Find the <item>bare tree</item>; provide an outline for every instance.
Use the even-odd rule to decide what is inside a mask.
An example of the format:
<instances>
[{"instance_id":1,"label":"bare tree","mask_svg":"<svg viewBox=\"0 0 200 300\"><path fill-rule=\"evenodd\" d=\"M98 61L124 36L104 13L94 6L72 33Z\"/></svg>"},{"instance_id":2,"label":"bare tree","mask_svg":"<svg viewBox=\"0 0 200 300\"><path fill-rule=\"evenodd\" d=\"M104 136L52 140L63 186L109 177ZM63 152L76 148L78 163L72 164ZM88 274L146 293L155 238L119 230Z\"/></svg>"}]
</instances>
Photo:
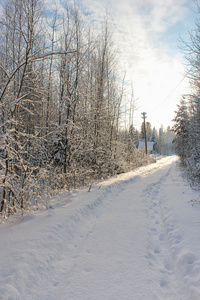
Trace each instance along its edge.
<instances>
[{"instance_id":1,"label":"bare tree","mask_svg":"<svg viewBox=\"0 0 200 300\"><path fill-rule=\"evenodd\" d=\"M111 28L107 17L98 31L88 24L83 17L80 9L76 3L72 5L66 5L61 15L58 9L54 11L52 17L48 16L45 24L43 5L42 0L8 0L5 6L3 18L0 22L0 104L1 108L0 121L1 140L0 149L0 196L0 213L7 215L16 211L28 209L32 206L38 208L41 192L45 192L45 187L70 189L100 178L122 171L126 149L120 130L121 109L123 100L126 96L125 87L125 77L119 80L116 55L113 45ZM132 96L130 118L132 122L134 100Z\"/></svg>"}]
</instances>

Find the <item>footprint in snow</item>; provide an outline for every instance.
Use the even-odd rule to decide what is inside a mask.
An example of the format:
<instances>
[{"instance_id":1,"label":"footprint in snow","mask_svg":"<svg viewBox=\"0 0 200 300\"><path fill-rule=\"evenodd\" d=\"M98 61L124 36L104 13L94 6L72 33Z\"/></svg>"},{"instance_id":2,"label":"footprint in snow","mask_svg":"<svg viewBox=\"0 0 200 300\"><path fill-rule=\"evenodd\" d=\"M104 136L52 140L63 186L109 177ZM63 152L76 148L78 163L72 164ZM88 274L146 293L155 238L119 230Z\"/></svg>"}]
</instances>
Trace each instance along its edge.
<instances>
[{"instance_id":1,"label":"footprint in snow","mask_svg":"<svg viewBox=\"0 0 200 300\"><path fill-rule=\"evenodd\" d=\"M173 268L172 264L168 261L165 261L165 265L164 263L165 267L165 269L169 271L171 271Z\"/></svg>"},{"instance_id":2,"label":"footprint in snow","mask_svg":"<svg viewBox=\"0 0 200 300\"><path fill-rule=\"evenodd\" d=\"M166 280L161 280L160 282L160 286L163 287L167 287L168 284Z\"/></svg>"},{"instance_id":3,"label":"footprint in snow","mask_svg":"<svg viewBox=\"0 0 200 300\"><path fill-rule=\"evenodd\" d=\"M158 248L157 247L154 251L154 254L159 254L160 253L160 249Z\"/></svg>"},{"instance_id":4,"label":"footprint in snow","mask_svg":"<svg viewBox=\"0 0 200 300\"><path fill-rule=\"evenodd\" d=\"M164 234L160 234L159 239L160 241L164 241Z\"/></svg>"}]
</instances>

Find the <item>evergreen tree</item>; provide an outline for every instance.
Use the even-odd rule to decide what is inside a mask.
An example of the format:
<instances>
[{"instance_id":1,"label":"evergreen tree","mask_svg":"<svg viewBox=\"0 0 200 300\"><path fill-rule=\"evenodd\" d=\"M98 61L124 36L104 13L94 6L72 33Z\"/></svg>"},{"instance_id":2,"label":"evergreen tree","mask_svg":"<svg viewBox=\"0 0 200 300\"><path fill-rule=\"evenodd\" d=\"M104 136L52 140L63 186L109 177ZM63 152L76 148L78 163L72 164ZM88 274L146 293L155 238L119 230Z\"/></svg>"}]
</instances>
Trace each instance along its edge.
<instances>
[{"instance_id":1,"label":"evergreen tree","mask_svg":"<svg viewBox=\"0 0 200 300\"><path fill-rule=\"evenodd\" d=\"M184 98L182 98L179 105L178 106L178 110L176 111L176 115L174 119L175 125L174 123L173 130L176 136L174 142L175 140L175 145L177 154L179 155L184 166L186 164L186 160L189 153L190 148L190 144L189 123L190 125L189 118L188 109Z\"/></svg>"},{"instance_id":2,"label":"evergreen tree","mask_svg":"<svg viewBox=\"0 0 200 300\"><path fill-rule=\"evenodd\" d=\"M146 122L145 125L146 123L146 133L147 141L151 141L152 131L150 122ZM144 139L145 138L144 127L144 123L143 121L141 125L141 129L140 133L141 139Z\"/></svg>"}]
</instances>

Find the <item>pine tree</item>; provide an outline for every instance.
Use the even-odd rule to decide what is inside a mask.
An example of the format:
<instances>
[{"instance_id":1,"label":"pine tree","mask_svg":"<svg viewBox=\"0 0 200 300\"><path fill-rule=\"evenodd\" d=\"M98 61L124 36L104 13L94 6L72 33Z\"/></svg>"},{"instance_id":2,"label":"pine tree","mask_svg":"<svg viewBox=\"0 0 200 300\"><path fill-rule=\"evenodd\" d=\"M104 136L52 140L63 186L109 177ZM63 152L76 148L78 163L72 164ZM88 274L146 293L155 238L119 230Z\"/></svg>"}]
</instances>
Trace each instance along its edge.
<instances>
[{"instance_id":1,"label":"pine tree","mask_svg":"<svg viewBox=\"0 0 200 300\"><path fill-rule=\"evenodd\" d=\"M175 141L176 152L180 157L183 165L187 164L186 163L187 158L189 154L190 148L190 136L189 123L190 125L188 110L184 96L181 100L179 105L177 105L178 109L176 112L176 115L173 121L175 122L174 127L173 125L173 130L176 136L174 141Z\"/></svg>"}]
</instances>

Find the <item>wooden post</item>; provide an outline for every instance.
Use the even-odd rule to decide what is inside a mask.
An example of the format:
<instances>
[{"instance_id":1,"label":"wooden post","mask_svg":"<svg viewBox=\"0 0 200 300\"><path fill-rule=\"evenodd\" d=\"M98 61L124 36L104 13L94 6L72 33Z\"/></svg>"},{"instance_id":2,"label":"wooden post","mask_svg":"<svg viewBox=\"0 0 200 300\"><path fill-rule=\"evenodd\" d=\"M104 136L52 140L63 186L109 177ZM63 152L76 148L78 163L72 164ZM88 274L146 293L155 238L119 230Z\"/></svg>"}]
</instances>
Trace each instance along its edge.
<instances>
[{"instance_id":1,"label":"wooden post","mask_svg":"<svg viewBox=\"0 0 200 300\"><path fill-rule=\"evenodd\" d=\"M145 151L147 157L147 142L146 129L146 125L145 121L146 117L146 112L141 113L142 115L142 117L144 121L144 130L145 144Z\"/></svg>"}]
</instances>

